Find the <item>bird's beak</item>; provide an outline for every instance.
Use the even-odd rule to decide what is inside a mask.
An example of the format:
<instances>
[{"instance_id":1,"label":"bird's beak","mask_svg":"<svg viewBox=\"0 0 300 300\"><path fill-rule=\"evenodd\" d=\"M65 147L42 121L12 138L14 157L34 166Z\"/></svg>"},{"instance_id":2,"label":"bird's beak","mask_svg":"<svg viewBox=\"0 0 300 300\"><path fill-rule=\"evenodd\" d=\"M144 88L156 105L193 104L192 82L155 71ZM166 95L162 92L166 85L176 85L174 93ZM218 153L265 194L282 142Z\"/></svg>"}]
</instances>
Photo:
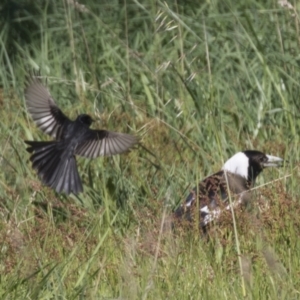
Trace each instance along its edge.
<instances>
[{"instance_id":1,"label":"bird's beak","mask_svg":"<svg viewBox=\"0 0 300 300\"><path fill-rule=\"evenodd\" d=\"M284 160L281 158L275 156L267 155L266 155L268 159L268 161L263 163L263 166L266 167L279 167L283 165Z\"/></svg>"}]
</instances>

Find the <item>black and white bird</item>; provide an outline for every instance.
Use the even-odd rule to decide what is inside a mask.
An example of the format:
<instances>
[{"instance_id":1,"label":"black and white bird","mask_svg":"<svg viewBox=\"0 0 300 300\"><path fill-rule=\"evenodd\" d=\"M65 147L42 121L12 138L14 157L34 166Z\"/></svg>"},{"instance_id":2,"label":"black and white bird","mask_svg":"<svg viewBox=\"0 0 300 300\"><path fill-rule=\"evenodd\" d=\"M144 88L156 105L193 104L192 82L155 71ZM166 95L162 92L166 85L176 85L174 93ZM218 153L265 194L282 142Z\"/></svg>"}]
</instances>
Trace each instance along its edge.
<instances>
[{"instance_id":1,"label":"black and white bird","mask_svg":"<svg viewBox=\"0 0 300 300\"><path fill-rule=\"evenodd\" d=\"M41 130L53 137L56 140L50 141L25 141L29 146L26 151L33 153L30 158L33 168L37 170L39 177L44 184L56 190L58 193L63 192L68 195L69 193L77 194L83 191L82 183L78 173L75 155L82 156L88 158L95 158L99 156L108 156L123 153L138 143L138 138L132 135L104 130L93 130L89 128L93 121L89 115L85 114L80 115L73 121L68 118L59 108L56 104L47 88L42 83L40 75L33 75L28 80L25 89L25 97L27 108L33 119Z\"/></svg>"},{"instance_id":2,"label":"black and white bird","mask_svg":"<svg viewBox=\"0 0 300 300\"><path fill-rule=\"evenodd\" d=\"M175 217L185 219L191 221L198 217L200 223L200 227L204 229L209 223L219 218L222 211L231 209L231 205L235 206L241 203L245 203L250 200L251 196L250 189L254 186L256 178L262 171L265 167L278 167L282 165L284 159L274 156L268 155L256 150L248 150L239 152L226 161L224 165L220 171L206 178L202 181L192 190L186 199L185 203L180 206L175 212ZM231 196L231 202L228 200ZM199 212L199 216L195 215Z\"/></svg>"}]
</instances>

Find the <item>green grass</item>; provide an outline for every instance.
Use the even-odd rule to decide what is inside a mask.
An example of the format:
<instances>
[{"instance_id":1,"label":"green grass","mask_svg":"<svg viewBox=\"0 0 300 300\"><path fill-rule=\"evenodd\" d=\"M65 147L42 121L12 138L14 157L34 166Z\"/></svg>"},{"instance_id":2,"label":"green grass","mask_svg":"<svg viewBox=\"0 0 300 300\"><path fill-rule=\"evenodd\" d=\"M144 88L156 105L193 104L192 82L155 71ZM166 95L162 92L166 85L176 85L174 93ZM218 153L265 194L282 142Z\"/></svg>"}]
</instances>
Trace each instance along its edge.
<instances>
[{"instance_id":1,"label":"green grass","mask_svg":"<svg viewBox=\"0 0 300 300\"><path fill-rule=\"evenodd\" d=\"M27 0L13 2L6 0L0 9L0 56L2 66L0 72L1 143L0 152L0 299L296 299L300 299L299 184L300 75L299 68L300 24L299 5L289 9L273 1L195 1L85 1L85 6L73 6L70 1L44 1L40 3ZM140 135L142 143L150 152L140 147L126 155L92 160L78 159L79 171L84 183L84 194L66 197L42 186L31 166L24 139L45 140L50 139L36 127L26 110L23 91L26 73L38 67L48 80L48 86L59 107L72 119L79 113L88 113L97 121L92 128L103 128ZM235 236L230 214L224 216L220 225L210 229L210 241L201 238L197 229L169 231L163 225L199 180L220 169L224 161L236 152L247 149L256 149L288 159L288 164L284 168L266 171L258 178L255 202L251 210L235 210L237 232ZM241 255L237 256L237 240Z\"/></svg>"}]
</instances>

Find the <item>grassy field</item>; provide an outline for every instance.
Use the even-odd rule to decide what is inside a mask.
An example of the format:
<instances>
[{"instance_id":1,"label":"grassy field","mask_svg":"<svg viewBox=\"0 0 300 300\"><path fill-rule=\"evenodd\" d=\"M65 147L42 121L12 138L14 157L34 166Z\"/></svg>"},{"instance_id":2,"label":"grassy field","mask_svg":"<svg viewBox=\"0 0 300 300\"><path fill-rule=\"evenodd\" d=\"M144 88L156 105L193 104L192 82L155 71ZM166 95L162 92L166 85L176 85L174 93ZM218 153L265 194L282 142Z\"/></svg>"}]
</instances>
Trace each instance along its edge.
<instances>
[{"instance_id":1,"label":"grassy field","mask_svg":"<svg viewBox=\"0 0 300 300\"><path fill-rule=\"evenodd\" d=\"M1 110L0 185L0 299L300 299L300 173L299 131L300 127L300 7L298 2L258 1L178 1L112 0L75 2L71 1L4 1L0 6L0 104ZM72 119L79 113L89 113L97 122L92 126L139 135L143 146L124 155L93 160L78 158L79 171L84 183L84 192L78 196L59 195L41 184L30 163L24 140L50 140L35 125L25 109L24 84L27 72L39 68L47 80L49 88L59 107ZM237 224L235 234L231 215L225 215L219 225L211 227L208 240L201 238L198 229L177 228L172 232L164 224L199 180L220 169L225 160L237 152L245 149L256 149L288 160L284 168L266 170L258 177L255 201L250 210L235 209Z\"/></svg>"}]
</instances>

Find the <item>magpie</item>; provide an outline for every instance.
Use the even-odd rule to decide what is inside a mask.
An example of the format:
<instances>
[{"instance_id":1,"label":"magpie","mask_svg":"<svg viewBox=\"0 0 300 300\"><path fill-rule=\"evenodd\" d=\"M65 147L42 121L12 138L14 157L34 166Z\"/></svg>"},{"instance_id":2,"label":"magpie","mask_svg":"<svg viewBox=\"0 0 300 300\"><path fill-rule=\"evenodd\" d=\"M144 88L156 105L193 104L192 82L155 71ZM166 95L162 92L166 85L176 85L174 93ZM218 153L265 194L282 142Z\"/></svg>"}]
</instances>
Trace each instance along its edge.
<instances>
[{"instance_id":1,"label":"magpie","mask_svg":"<svg viewBox=\"0 0 300 300\"><path fill-rule=\"evenodd\" d=\"M190 193L183 204L175 211L175 218L178 219L184 218L188 221L192 221L198 217L200 223L200 227L204 230L207 225L214 220L216 220L220 217L222 210L230 210L231 206L229 197L231 197L233 207L241 203L245 204L250 200L251 196L250 189L254 186L256 178L262 171L265 167L278 167L282 165L284 159L274 156L268 155L256 150L245 150L236 154L227 160L220 171L204 179ZM198 213L200 215L194 215Z\"/></svg>"},{"instance_id":2,"label":"magpie","mask_svg":"<svg viewBox=\"0 0 300 300\"><path fill-rule=\"evenodd\" d=\"M30 158L33 167L44 184L54 189L59 193L63 192L68 195L71 193L76 194L83 192L83 188L81 180L78 173L75 155L77 155L88 158L95 158L99 156L106 156L118 154L125 152L138 143L138 138L132 135L104 130L96 130L90 129L93 120L88 114L81 114L73 121L68 118L60 109L56 104L49 91L42 82L40 74L34 74L29 77L26 83L25 92L25 98L28 111L39 128L44 132L50 135L55 140L49 141L25 141L29 146L26 150L32 154Z\"/></svg>"}]
</instances>

